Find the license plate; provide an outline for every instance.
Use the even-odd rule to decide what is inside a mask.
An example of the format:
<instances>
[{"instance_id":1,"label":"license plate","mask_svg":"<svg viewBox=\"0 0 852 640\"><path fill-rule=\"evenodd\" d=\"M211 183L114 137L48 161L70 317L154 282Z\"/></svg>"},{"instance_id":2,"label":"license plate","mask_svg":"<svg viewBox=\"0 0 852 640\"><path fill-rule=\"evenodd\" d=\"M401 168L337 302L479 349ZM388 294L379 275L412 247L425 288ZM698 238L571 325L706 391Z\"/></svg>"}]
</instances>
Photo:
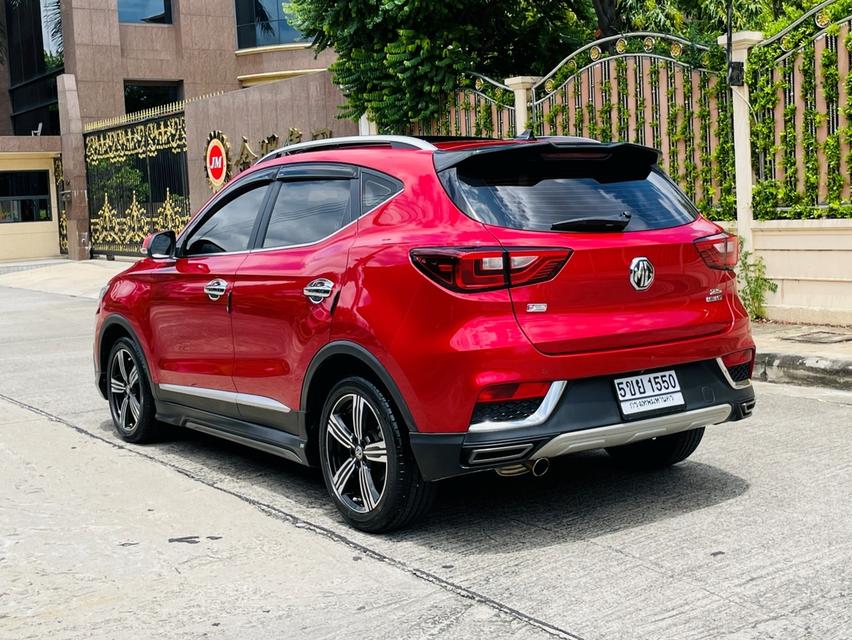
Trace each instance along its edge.
<instances>
[{"instance_id":1,"label":"license plate","mask_svg":"<svg viewBox=\"0 0 852 640\"><path fill-rule=\"evenodd\" d=\"M664 371L656 373L615 379L614 384L622 412L625 416L668 408L680 407L685 404L677 376L674 371Z\"/></svg>"}]
</instances>

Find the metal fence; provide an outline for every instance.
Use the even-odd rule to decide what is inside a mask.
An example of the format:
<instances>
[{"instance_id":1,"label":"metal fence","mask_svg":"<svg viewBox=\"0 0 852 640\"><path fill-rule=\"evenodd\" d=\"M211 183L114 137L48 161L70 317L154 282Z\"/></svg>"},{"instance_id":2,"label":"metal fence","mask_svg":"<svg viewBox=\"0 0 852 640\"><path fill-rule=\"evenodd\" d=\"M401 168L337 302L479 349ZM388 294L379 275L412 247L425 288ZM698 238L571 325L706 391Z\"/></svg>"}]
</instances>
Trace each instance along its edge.
<instances>
[{"instance_id":1,"label":"metal fence","mask_svg":"<svg viewBox=\"0 0 852 640\"><path fill-rule=\"evenodd\" d=\"M138 255L140 246L147 234L157 230L182 228L189 218L189 208L185 120L182 111L163 109L151 112L127 124L115 125L84 134L90 226L91 250L93 254L122 255Z\"/></svg>"}]
</instances>

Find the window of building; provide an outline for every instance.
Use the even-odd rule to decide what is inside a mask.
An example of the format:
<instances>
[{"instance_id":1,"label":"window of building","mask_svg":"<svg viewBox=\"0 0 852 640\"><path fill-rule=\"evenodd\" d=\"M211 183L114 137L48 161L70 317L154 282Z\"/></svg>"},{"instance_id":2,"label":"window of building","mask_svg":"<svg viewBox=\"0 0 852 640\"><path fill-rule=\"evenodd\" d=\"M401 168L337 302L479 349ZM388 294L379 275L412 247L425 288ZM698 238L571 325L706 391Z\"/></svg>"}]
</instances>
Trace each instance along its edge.
<instances>
[{"instance_id":1,"label":"window of building","mask_svg":"<svg viewBox=\"0 0 852 640\"><path fill-rule=\"evenodd\" d=\"M263 244L264 248L284 247L315 242L328 236L341 228L348 222L351 198L351 184L349 180L317 180L300 182L284 182L281 186L275 205L270 218Z\"/></svg>"},{"instance_id":2,"label":"window of building","mask_svg":"<svg viewBox=\"0 0 852 640\"><path fill-rule=\"evenodd\" d=\"M131 113L175 102L181 99L181 82L163 82L159 83L126 81L124 86L125 100L125 113Z\"/></svg>"},{"instance_id":3,"label":"window of building","mask_svg":"<svg viewBox=\"0 0 852 640\"><path fill-rule=\"evenodd\" d=\"M16 135L29 135L34 132L49 135L59 134L59 124L57 104L56 76L63 72L64 64L61 15L59 0L33 0L26 2L14 2L6 0L5 6L8 41L8 59L6 64L9 72L13 130Z\"/></svg>"},{"instance_id":4,"label":"window of building","mask_svg":"<svg viewBox=\"0 0 852 640\"><path fill-rule=\"evenodd\" d=\"M31 222L47 221L51 220L49 180L49 171L18 171L16 172L0 172L0 223Z\"/></svg>"},{"instance_id":5,"label":"window of building","mask_svg":"<svg viewBox=\"0 0 852 640\"><path fill-rule=\"evenodd\" d=\"M300 33L288 22L286 8L289 2L278 0L236 0L236 14L238 49L284 44L308 42L307 38Z\"/></svg>"},{"instance_id":6,"label":"window of building","mask_svg":"<svg viewBox=\"0 0 852 640\"><path fill-rule=\"evenodd\" d=\"M119 22L126 23L172 24L172 13L171 0L118 0L118 6Z\"/></svg>"}]
</instances>

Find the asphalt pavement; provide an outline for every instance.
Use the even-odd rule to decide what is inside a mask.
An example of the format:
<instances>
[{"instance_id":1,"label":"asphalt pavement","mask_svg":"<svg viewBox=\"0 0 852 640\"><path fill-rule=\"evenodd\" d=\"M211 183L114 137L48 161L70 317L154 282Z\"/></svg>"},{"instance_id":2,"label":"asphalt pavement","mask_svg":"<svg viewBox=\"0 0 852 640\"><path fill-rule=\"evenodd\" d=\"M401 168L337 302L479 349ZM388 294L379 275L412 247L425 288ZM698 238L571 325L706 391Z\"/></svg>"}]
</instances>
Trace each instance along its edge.
<instances>
[{"instance_id":1,"label":"asphalt pavement","mask_svg":"<svg viewBox=\"0 0 852 640\"><path fill-rule=\"evenodd\" d=\"M125 445L113 433L106 404L96 392L92 381L91 346L95 303L91 298L0 287L0 638L272 638L580 638L591 640L734 638L852 639L852 392L756 382L758 405L752 420L709 428L700 449L686 462L668 470L644 474L622 472L600 451L558 459L545 478L500 478L490 473L444 482L429 518L414 529L375 537L350 530L338 517L317 471L177 427L163 443L146 446Z\"/></svg>"}]
</instances>

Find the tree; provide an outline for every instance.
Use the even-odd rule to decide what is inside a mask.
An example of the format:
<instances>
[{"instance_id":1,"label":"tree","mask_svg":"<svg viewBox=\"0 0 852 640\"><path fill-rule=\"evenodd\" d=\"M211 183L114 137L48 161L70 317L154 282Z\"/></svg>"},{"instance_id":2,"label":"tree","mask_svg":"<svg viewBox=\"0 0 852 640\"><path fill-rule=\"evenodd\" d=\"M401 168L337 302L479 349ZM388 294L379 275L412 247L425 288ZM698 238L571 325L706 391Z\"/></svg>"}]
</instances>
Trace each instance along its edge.
<instances>
[{"instance_id":1,"label":"tree","mask_svg":"<svg viewBox=\"0 0 852 640\"><path fill-rule=\"evenodd\" d=\"M401 129L412 121L436 115L440 97L453 90L462 71L476 70L500 80L511 75L545 72L555 61L541 51L570 51L591 37L595 13L585 0L461 0L454 2L427 0L374 0L370 2L350 2L343 0L294 0L291 4L295 26L314 41L318 51L331 47L339 54L331 69L347 97L346 117L357 117L366 112L384 128Z\"/></svg>"},{"instance_id":2,"label":"tree","mask_svg":"<svg viewBox=\"0 0 852 640\"><path fill-rule=\"evenodd\" d=\"M476 71L498 80L514 75L542 75L567 55L596 37L609 36L628 31L656 31L710 44L726 30L726 0L433 0L291 0L290 13L294 25L314 41L318 51L332 47L339 56L330 68L347 99L343 117L358 117L366 113L385 130L401 130L413 122L438 115L440 98L455 89L463 71ZM820 0L737 0L734 5L734 28L758 28L787 21Z\"/></svg>"}]
</instances>

